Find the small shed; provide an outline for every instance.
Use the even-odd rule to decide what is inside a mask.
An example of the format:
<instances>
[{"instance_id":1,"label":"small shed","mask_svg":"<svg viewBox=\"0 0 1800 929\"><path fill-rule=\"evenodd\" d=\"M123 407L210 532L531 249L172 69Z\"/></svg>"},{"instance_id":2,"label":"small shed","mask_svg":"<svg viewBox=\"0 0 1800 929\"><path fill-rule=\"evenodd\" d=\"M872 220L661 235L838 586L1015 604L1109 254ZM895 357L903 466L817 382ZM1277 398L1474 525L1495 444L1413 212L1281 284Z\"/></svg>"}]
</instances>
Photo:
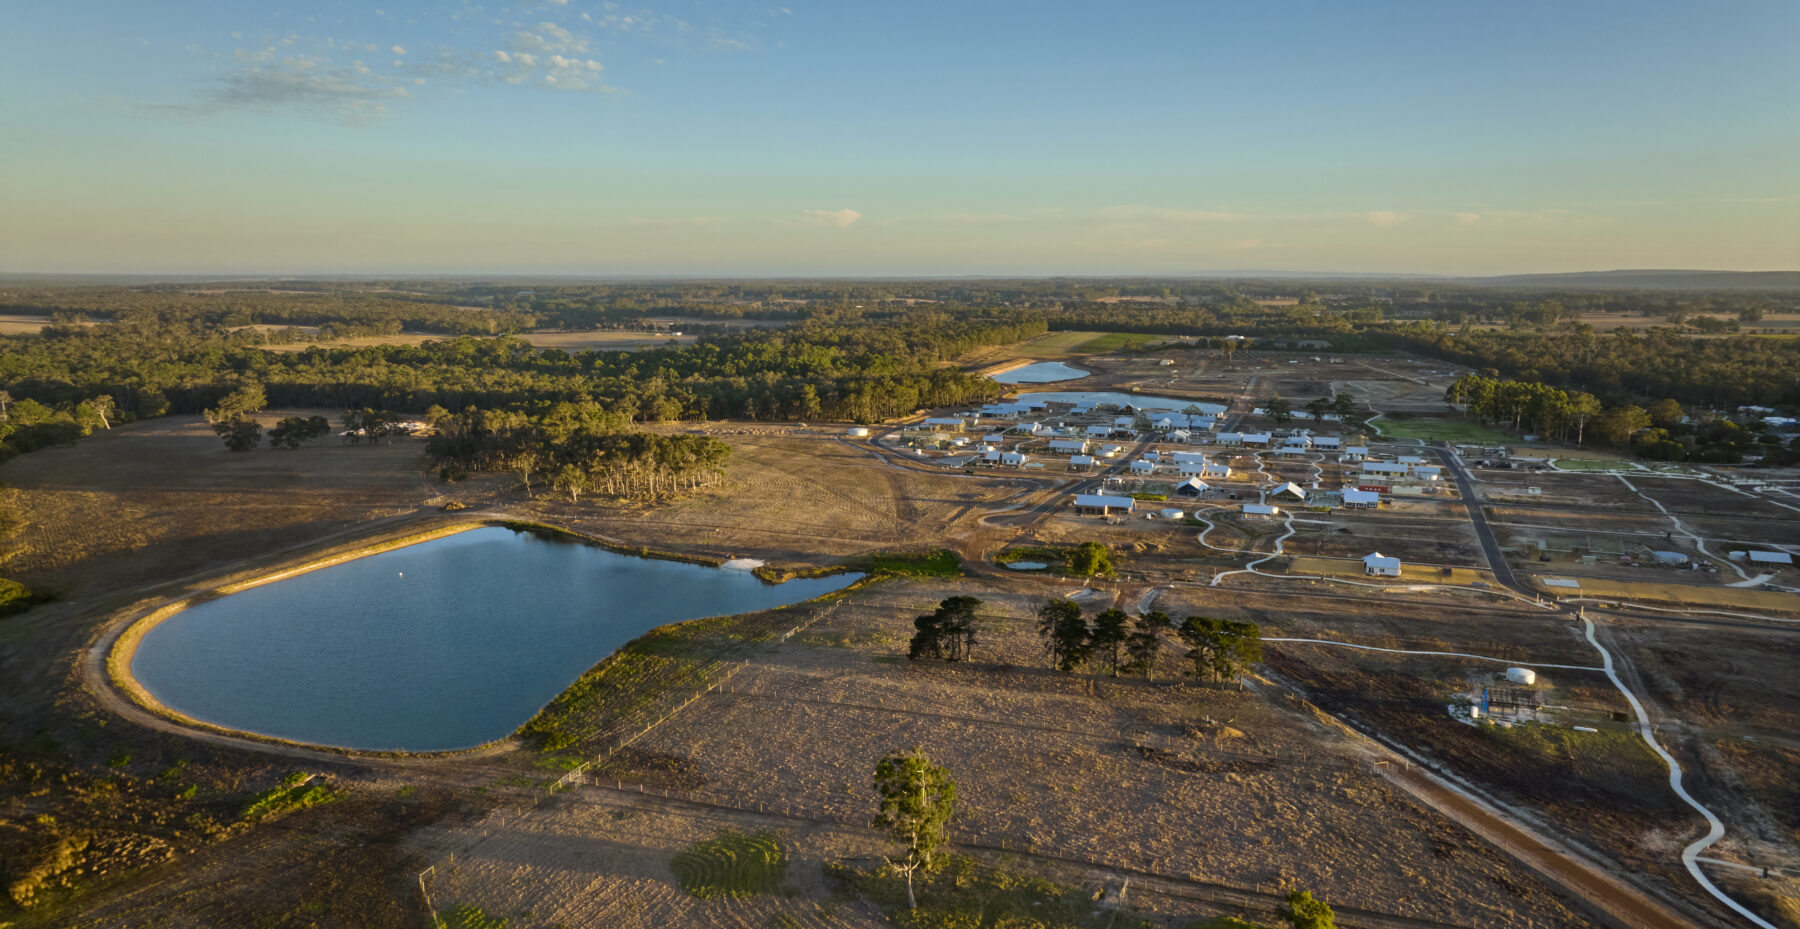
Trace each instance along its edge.
<instances>
[{"instance_id":1,"label":"small shed","mask_svg":"<svg viewBox=\"0 0 1800 929\"><path fill-rule=\"evenodd\" d=\"M1366 576L1400 577L1401 573L1401 561L1396 557L1384 556L1377 551L1366 556L1362 559Z\"/></svg>"},{"instance_id":2,"label":"small shed","mask_svg":"<svg viewBox=\"0 0 1800 929\"><path fill-rule=\"evenodd\" d=\"M1129 497L1093 494L1077 494L1074 499L1074 506L1077 512L1111 516L1114 511L1129 513L1133 511L1135 500Z\"/></svg>"}]
</instances>

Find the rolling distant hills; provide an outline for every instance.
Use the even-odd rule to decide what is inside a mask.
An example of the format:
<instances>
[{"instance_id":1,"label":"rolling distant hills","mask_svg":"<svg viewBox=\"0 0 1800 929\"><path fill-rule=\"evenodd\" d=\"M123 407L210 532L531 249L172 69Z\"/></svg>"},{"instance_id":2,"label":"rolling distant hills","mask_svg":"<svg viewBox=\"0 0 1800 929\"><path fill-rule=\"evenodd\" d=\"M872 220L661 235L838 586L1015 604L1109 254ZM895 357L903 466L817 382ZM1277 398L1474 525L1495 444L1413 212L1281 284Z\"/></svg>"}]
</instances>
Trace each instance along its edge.
<instances>
[{"instance_id":1,"label":"rolling distant hills","mask_svg":"<svg viewBox=\"0 0 1800 929\"><path fill-rule=\"evenodd\" d=\"M1511 275L1460 279L1468 283L1511 286L1558 288L1609 288L1707 290L1800 290L1800 271L1765 271L1749 272L1663 269L1637 269L1585 272Z\"/></svg>"}]
</instances>

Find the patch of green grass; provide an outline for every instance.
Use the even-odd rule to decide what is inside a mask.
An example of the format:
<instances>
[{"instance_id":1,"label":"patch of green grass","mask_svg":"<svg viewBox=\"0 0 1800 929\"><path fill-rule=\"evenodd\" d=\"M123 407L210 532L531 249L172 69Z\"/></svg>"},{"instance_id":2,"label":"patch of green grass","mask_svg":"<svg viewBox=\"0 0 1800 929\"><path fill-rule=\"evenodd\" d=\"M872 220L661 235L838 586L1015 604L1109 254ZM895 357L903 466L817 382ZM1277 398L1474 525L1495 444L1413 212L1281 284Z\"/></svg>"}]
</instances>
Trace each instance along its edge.
<instances>
[{"instance_id":1,"label":"patch of green grass","mask_svg":"<svg viewBox=\"0 0 1800 929\"><path fill-rule=\"evenodd\" d=\"M1603 459L1573 458L1559 458L1554 461L1554 466L1557 470L1572 471L1587 471L1617 469L1622 469L1626 467L1622 461Z\"/></svg>"},{"instance_id":2,"label":"patch of green grass","mask_svg":"<svg viewBox=\"0 0 1800 929\"><path fill-rule=\"evenodd\" d=\"M827 873L889 912L892 923L905 929L960 929L978 926L1002 926L1023 929L1148 929L1153 925L1127 907L1116 913L1097 906L1090 892L960 856L948 856L931 872L914 876L918 910L908 910L905 876L887 867L864 871L841 866L827 866Z\"/></svg>"},{"instance_id":3,"label":"patch of green grass","mask_svg":"<svg viewBox=\"0 0 1800 929\"><path fill-rule=\"evenodd\" d=\"M267 819L341 799L342 795L324 783L310 783L310 776L305 772L293 772L284 779L281 785L255 795L247 802L240 815L241 820L254 821Z\"/></svg>"},{"instance_id":4,"label":"patch of green grass","mask_svg":"<svg viewBox=\"0 0 1800 929\"><path fill-rule=\"evenodd\" d=\"M1445 441L1493 445L1517 444L1518 439L1498 432L1476 423L1434 418L1397 418L1393 413L1368 423L1369 428L1388 438L1410 438L1428 441Z\"/></svg>"},{"instance_id":5,"label":"patch of green grass","mask_svg":"<svg viewBox=\"0 0 1800 929\"><path fill-rule=\"evenodd\" d=\"M1079 353L1109 353L1144 349L1153 344L1161 343L1177 337L1168 335L1137 333L1107 333L1077 345L1072 351Z\"/></svg>"},{"instance_id":6,"label":"patch of green grass","mask_svg":"<svg viewBox=\"0 0 1800 929\"><path fill-rule=\"evenodd\" d=\"M470 904L462 904L447 910L441 911L437 914L443 929L504 929L508 919L487 914L481 907Z\"/></svg>"},{"instance_id":7,"label":"patch of green grass","mask_svg":"<svg viewBox=\"0 0 1800 929\"><path fill-rule=\"evenodd\" d=\"M946 549L940 549L931 552L917 553L894 552L890 553L878 553L870 557L870 572L906 576L929 577L963 577L963 571L960 559L956 552Z\"/></svg>"},{"instance_id":8,"label":"patch of green grass","mask_svg":"<svg viewBox=\"0 0 1800 929\"><path fill-rule=\"evenodd\" d=\"M1130 495L1133 499L1157 502L1166 501L1169 496L1165 493L1134 493Z\"/></svg>"},{"instance_id":9,"label":"patch of green grass","mask_svg":"<svg viewBox=\"0 0 1800 929\"><path fill-rule=\"evenodd\" d=\"M1050 570L1076 577L1110 576L1114 571L1110 550L1104 544L1089 542L1075 545L1059 546L1022 546L1002 551L993 556L995 562L1002 565L1022 561L1046 563Z\"/></svg>"},{"instance_id":10,"label":"patch of green grass","mask_svg":"<svg viewBox=\"0 0 1800 929\"><path fill-rule=\"evenodd\" d=\"M779 838L773 833L743 833L727 830L708 840L697 843L675 856L671 865L679 884L692 895L703 898L746 897L778 891L786 877L788 860Z\"/></svg>"}]
</instances>

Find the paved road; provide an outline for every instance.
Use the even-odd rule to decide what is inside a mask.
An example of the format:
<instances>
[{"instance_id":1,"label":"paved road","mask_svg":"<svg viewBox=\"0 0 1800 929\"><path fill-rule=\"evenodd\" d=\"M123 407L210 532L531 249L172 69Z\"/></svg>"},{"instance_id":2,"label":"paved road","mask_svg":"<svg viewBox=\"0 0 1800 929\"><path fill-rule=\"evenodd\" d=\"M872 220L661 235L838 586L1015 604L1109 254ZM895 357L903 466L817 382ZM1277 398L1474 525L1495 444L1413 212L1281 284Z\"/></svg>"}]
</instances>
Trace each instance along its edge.
<instances>
[{"instance_id":1,"label":"paved road","mask_svg":"<svg viewBox=\"0 0 1800 929\"><path fill-rule=\"evenodd\" d=\"M1487 561L1497 580L1503 585L1526 596L1535 598L1540 596L1539 592L1521 583L1506 560L1489 525L1471 481L1459 458L1447 448L1433 445L1433 450L1455 480Z\"/></svg>"}]
</instances>

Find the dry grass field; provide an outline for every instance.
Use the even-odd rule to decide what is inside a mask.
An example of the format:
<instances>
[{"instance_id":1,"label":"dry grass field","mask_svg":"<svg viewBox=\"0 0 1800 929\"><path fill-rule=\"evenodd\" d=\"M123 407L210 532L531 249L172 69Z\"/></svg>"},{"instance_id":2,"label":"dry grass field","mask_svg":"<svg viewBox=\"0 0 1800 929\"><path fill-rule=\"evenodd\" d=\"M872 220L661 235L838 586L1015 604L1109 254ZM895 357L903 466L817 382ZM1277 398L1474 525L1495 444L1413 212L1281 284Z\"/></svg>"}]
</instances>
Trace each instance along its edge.
<instances>
[{"instance_id":1,"label":"dry grass field","mask_svg":"<svg viewBox=\"0 0 1800 929\"><path fill-rule=\"evenodd\" d=\"M808 875L822 849L839 856L875 853L859 826L870 810L868 770L883 753L919 744L954 773L960 787L956 842L977 849L1006 850L1020 859L1083 862L1092 873L1132 868L1179 882L1271 892L1292 880L1341 905L1455 923L1474 918L1485 926L1582 924L1530 876L1403 797L1362 762L1359 747L1264 694L1173 682L1171 654L1159 683L1043 671L1030 615L1047 593L985 583L910 581L860 591L802 638L760 654L745 671L637 744L627 759L600 769L600 778L641 783L714 810L696 824L620 810L612 792L584 788L550 819L478 841L465 829L438 840L445 848L470 840L438 894L506 914L532 909L522 926L617 918L622 925L747 925L776 909L813 926L818 890ZM722 905L682 899L674 893L666 861L684 845L724 824L758 825L760 812L788 819L798 849L794 900ZM977 665L911 665L898 655L912 616L952 593L982 597L984 624Z\"/></svg>"},{"instance_id":2,"label":"dry grass field","mask_svg":"<svg viewBox=\"0 0 1800 929\"><path fill-rule=\"evenodd\" d=\"M51 322L48 317L11 314L0 314L0 335L13 335L36 334Z\"/></svg>"}]
</instances>

